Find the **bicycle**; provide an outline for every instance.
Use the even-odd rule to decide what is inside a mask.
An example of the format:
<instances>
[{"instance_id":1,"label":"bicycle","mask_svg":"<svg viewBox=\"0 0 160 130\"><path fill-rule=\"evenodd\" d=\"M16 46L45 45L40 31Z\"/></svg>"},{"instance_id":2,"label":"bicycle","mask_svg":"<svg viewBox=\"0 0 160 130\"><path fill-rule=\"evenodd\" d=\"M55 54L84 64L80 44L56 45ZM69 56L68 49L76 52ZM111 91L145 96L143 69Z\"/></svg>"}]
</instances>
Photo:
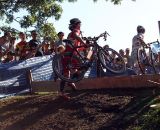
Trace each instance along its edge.
<instances>
[{"instance_id":1,"label":"bicycle","mask_svg":"<svg viewBox=\"0 0 160 130\"><path fill-rule=\"evenodd\" d=\"M103 68L115 73L121 73L125 71L126 69L125 63L123 59L120 54L111 48L107 48L105 49L100 46L97 41L102 37L104 38L104 42L105 40L106 42L108 33L105 30L105 32L96 37L83 37L84 40L86 40L86 44L84 45L76 46L76 47L74 46L72 41L70 40L62 40L66 43L73 47L72 52L68 53L56 54L55 55L53 58L52 64L53 70L58 77L62 80L66 81L67 82L77 82L83 79L84 75L88 69L90 67L91 67L95 60L98 60ZM93 52L91 58L91 59L89 62L89 66L86 67L86 57L76 50L79 48L82 48L83 46L86 50L87 49L91 47ZM65 70L67 70L70 72L69 76L64 75L63 71ZM78 72L78 77L74 78L73 79L75 72ZM64 63L63 60L66 59L66 60ZM81 68L85 68L84 70ZM114 55L114 56L112 55L113 53Z\"/></svg>"},{"instance_id":2,"label":"bicycle","mask_svg":"<svg viewBox=\"0 0 160 130\"><path fill-rule=\"evenodd\" d=\"M158 44L156 45L160 46L160 44L158 40L147 44L145 42L144 44L146 45L142 45L142 48L139 48L137 51L137 57L138 65L142 74L146 74L148 73L146 67L150 67L152 72L155 74L157 74L158 71L156 66L158 65L159 60L158 56L158 52L153 52L152 48L151 47L152 44ZM148 48L148 53L147 51Z\"/></svg>"}]
</instances>

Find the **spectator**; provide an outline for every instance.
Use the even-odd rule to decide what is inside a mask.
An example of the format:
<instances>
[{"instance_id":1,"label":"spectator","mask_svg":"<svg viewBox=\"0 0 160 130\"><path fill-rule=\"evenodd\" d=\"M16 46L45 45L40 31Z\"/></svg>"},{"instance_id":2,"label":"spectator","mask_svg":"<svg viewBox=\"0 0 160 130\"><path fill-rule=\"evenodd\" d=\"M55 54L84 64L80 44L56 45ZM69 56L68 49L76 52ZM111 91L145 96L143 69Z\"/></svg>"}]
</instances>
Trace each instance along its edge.
<instances>
[{"instance_id":1,"label":"spectator","mask_svg":"<svg viewBox=\"0 0 160 130\"><path fill-rule=\"evenodd\" d=\"M10 44L9 51L10 51L14 54L13 55L15 55L15 47L14 49L16 38L14 36L13 37L11 33L10 35L11 37L9 39L10 43L9 41ZM16 56L14 56L14 57L15 57Z\"/></svg>"},{"instance_id":2,"label":"spectator","mask_svg":"<svg viewBox=\"0 0 160 130\"><path fill-rule=\"evenodd\" d=\"M27 42L26 41L26 34L22 32L20 32L19 35L19 37L21 41L18 43L16 45L15 51L17 56L19 57L19 60L23 60L27 59L27 56L29 52L29 46Z\"/></svg>"},{"instance_id":3,"label":"spectator","mask_svg":"<svg viewBox=\"0 0 160 130\"><path fill-rule=\"evenodd\" d=\"M51 53L55 53L55 48L54 47L55 41L51 40L50 42L50 46L49 46Z\"/></svg>"},{"instance_id":4,"label":"spectator","mask_svg":"<svg viewBox=\"0 0 160 130\"><path fill-rule=\"evenodd\" d=\"M57 34L58 38L55 42L54 45L54 49L56 53L65 53L67 48L67 51L69 46L68 47L67 43L63 42L64 38L64 32L60 32ZM62 80L60 83L60 95L66 99L67 99L71 98L64 93L64 88L66 84L66 82ZM68 87L69 85L72 89L76 90L76 87L74 83L68 83ZM64 68L64 73L63 71L64 75L70 76L69 75L69 74L68 70L65 70ZM65 62L66 61L65 57L63 60L62 58L62 62ZM65 65L66 65L66 63L62 64Z\"/></svg>"},{"instance_id":5,"label":"spectator","mask_svg":"<svg viewBox=\"0 0 160 130\"><path fill-rule=\"evenodd\" d=\"M44 41L44 42L42 47L43 55L48 55L52 54L52 52L50 48L48 47L50 46L49 41Z\"/></svg>"},{"instance_id":6,"label":"spectator","mask_svg":"<svg viewBox=\"0 0 160 130\"><path fill-rule=\"evenodd\" d=\"M15 54L11 51L8 51L5 57L4 56L4 61L3 59L2 63L6 63L11 62L15 60L14 58Z\"/></svg>"},{"instance_id":7,"label":"spectator","mask_svg":"<svg viewBox=\"0 0 160 130\"><path fill-rule=\"evenodd\" d=\"M58 53L63 53L64 52L66 48L66 44L63 42L64 38L64 32L60 32L57 34L58 38L55 42L54 47L55 52Z\"/></svg>"},{"instance_id":8,"label":"spectator","mask_svg":"<svg viewBox=\"0 0 160 130\"><path fill-rule=\"evenodd\" d=\"M119 53L124 59L124 56L125 54L123 49L121 49L120 48Z\"/></svg>"},{"instance_id":9,"label":"spectator","mask_svg":"<svg viewBox=\"0 0 160 130\"><path fill-rule=\"evenodd\" d=\"M132 62L130 54L130 49L128 48L126 48L125 52L125 56L124 56L126 59L127 60L126 67L131 68Z\"/></svg>"},{"instance_id":10,"label":"spectator","mask_svg":"<svg viewBox=\"0 0 160 130\"><path fill-rule=\"evenodd\" d=\"M103 46L104 49L109 48L109 47L108 43L107 45Z\"/></svg>"},{"instance_id":11,"label":"spectator","mask_svg":"<svg viewBox=\"0 0 160 130\"><path fill-rule=\"evenodd\" d=\"M35 56L36 57L44 55L42 53L42 51L40 51L41 45L40 46L41 42L38 40L37 39L37 35L38 35L36 31L32 31L31 34L32 38L29 42L30 52L30 57L34 57Z\"/></svg>"},{"instance_id":12,"label":"spectator","mask_svg":"<svg viewBox=\"0 0 160 130\"><path fill-rule=\"evenodd\" d=\"M11 32L5 32L3 36L1 37L0 38L0 51L1 49L0 55L1 53L0 58L4 58L2 57L5 56L7 53L8 52L11 50L13 51L14 50L13 45L15 41L15 40L14 36L13 38Z\"/></svg>"}]
</instances>

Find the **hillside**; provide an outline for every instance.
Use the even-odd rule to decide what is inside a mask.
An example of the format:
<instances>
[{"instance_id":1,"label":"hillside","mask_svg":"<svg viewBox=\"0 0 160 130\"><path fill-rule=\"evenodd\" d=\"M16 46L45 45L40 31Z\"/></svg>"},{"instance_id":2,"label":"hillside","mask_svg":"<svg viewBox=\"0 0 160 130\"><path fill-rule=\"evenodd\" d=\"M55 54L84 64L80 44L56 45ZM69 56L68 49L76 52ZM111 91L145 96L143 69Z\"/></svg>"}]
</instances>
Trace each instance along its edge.
<instances>
[{"instance_id":1,"label":"hillside","mask_svg":"<svg viewBox=\"0 0 160 130\"><path fill-rule=\"evenodd\" d=\"M0 130L130 130L134 128L139 124L138 120L141 115L149 109L149 105L152 104L153 100L159 98L158 89L148 89L144 88L140 89L110 89L88 90L80 90L74 93L69 91L69 95L73 98L67 102L54 93L43 94L27 95L13 97L6 99L0 100Z\"/></svg>"}]
</instances>

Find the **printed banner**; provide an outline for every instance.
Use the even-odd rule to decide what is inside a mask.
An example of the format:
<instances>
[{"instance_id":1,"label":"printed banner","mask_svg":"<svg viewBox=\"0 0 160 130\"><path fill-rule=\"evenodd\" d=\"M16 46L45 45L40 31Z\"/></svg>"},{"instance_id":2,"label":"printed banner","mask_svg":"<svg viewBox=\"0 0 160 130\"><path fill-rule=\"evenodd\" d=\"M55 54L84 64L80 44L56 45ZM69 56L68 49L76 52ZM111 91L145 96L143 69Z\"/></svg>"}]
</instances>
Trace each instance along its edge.
<instances>
[{"instance_id":1,"label":"printed banner","mask_svg":"<svg viewBox=\"0 0 160 130\"><path fill-rule=\"evenodd\" d=\"M34 81L42 81L53 80L55 75L54 74L52 67L52 63L53 55L47 55L49 56L37 57L36 57L22 61L17 61L9 63L1 64L0 65L0 97L3 95L1 94L6 95L11 94L26 90L27 89L29 89L28 76L28 72L30 69L31 73L33 82ZM85 77L96 77L96 68L94 64L93 67L89 70L86 72Z\"/></svg>"}]
</instances>

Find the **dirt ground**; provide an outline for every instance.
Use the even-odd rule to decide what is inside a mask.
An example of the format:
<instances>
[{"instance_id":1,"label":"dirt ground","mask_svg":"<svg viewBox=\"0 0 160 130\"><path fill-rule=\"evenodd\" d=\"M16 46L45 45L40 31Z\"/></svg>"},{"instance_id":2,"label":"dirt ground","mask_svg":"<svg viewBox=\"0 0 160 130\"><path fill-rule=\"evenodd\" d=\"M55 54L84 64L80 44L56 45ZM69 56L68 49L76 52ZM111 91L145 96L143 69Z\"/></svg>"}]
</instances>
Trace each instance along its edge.
<instances>
[{"instance_id":1,"label":"dirt ground","mask_svg":"<svg viewBox=\"0 0 160 130\"><path fill-rule=\"evenodd\" d=\"M28 95L9 98L0 100L0 130L131 130L132 126L136 124L136 120L139 115L148 108L150 103L157 95L156 92L159 90L148 89L144 88L142 89L110 89L88 90L79 90L76 92L68 92L71 97L71 100L67 101L61 98L55 93L42 94Z\"/></svg>"}]
</instances>

